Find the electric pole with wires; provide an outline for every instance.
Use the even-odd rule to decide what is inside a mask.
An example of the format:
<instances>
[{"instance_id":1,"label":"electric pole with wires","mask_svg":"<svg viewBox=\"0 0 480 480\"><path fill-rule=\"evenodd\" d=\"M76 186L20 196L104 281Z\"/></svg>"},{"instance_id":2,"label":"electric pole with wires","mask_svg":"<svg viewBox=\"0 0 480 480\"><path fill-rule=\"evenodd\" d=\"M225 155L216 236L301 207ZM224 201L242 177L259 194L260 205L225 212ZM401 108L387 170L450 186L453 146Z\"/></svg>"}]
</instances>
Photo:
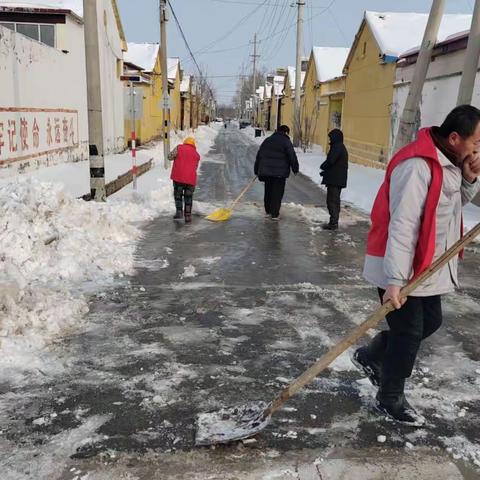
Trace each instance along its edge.
<instances>
[{"instance_id":1,"label":"electric pole with wires","mask_svg":"<svg viewBox=\"0 0 480 480\"><path fill-rule=\"evenodd\" d=\"M397 152L400 148L411 142L416 132L416 126L423 87L431 59L433 49L435 45L445 5L445 0L433 0L417 61L407 98L402 114L394 147L393 153Z\"/></svg>"},{"instance_id":2,"label":"electric pole with wires","mask_svg":"<svg viewBox=\"0 0 480 480\"><path fill-rule=\"evenodd\" d=\"M168 88L168 70L167 51L166 28L166 22L168 21L167 0L160 0L160 28L161 38L160 49L161 65L162 87L162 93L163 131L164 168L169 169L169 163L168 156L170 149L170 100Z\"/></svg>"},{"instance_id":3,"label":"electric pole with wires","mask_svg":"<svg viewBox=\"0 0 480 480\"><path fill-rule=\"evenodd\" d=\"M480 0L476 0L475 3L469 36L467 46L462 74L457 101L457 105L467 104L471 104L480 53Z\"/></svg>"},{"instance_id":4,"label":"electric pole with wires","mask_svg":"<svg viewBox=\"0 0 480 480\"><path fill-rule=\"evenodd\" d=\"M97 1L83 0L84 14L84 24L85 50L87 81L88 122L89 140L90 187L91 194L91 198L96 201L106 201L105 176L104 151L103 123L102 102L101 91L102 87L100 63L99 36L98 28L99 22L97 8Z\"/></svg>"},{"instance_id":5,"label":"electric pole with wires","mask_svg":"<svg viewBox=\"0 0 480 480\"><path fill-rule=\"evenodd\" d=\"M252 96L253 98L253 126L257 127L257 106L256 83L256 60L261 56L257 54L257 36L255 32L254 36L254 40L253 42L254 48L254 54L249 56L253 57L253 94Z\"/></svg>"},{"instance_id":6,"label":"electric pole with wires","mask_svg":"<svg viewBox=\"0 0 480 480\"><path fill-rule=\"evenodd\" d=\"M297 3L298 10L297 15L296 59L295 86L294 112L293 145L297 147L300 145L301 133L301 112L300 114L301 106L301 66L303 47L303 35L304 13L304 7L306 2L303 0L298 0Z\"/></svg>"}]
</instances>

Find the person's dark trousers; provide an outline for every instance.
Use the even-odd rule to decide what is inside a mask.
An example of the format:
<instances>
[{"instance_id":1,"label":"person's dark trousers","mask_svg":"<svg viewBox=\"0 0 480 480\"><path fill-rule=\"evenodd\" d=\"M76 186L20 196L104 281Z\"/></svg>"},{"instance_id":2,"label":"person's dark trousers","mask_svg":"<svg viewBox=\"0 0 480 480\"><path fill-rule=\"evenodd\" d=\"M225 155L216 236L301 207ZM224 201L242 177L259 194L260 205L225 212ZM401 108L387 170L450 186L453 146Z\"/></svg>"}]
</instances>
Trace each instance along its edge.
<instances>
[{"instance_id":1,"label":"person's dark trousers","mask_svg":"<svg viewBox=\"0 0 480 480\"><path fill-rule=\"evenodd\" d=\"M385 317L390 330L378 333L367 346L368 356L372 361L382 365L382 384L381 389L388 389L391 384L402 384L402 392L404 379L410 377L413 369L422 340L433 334L442 325L442 318L441 295L422 297L408 297L406 302L401 309L393 311ZM378 290L381 299L385 292L382 288Z\"/></svg>"},{"instance_id":2,"label":"person's dark trousers","mask_svg":"<svg viewBox=\"0 0 480 480\"><path fill-rule=\"evenodd\" d=\"M286 178L274 177L265 177L264 184L265 182L264 204L266 213L270 215L274 218L278 217L279 215L281 204L284 195L286 180Z\"/></svg>"},{"instance_id":3,"label":"person's dark trousers","mask_svg":"<svg viewBox=\"0 0 480 480\"><path fill-rule=\"evenodd\" d=\"M338 225L341 205L340 206L341 187L327 185L327 208L329 212L330 216L330 225Z\"/></svg>"},{"instance_id":4,"label":"person's dark trousers","mask_svg":"<svg viewBox=\"0 0 480 480\"><path fill-rule=\"evenodd\" d=\"M191 217L192 206L193 204L193 196L195 188L193 185L183 184L184 183L173 182L174 186L174 193L175 205L178 213L184 211L186 220L188 215Z\"/></svg>"}]
</instances>

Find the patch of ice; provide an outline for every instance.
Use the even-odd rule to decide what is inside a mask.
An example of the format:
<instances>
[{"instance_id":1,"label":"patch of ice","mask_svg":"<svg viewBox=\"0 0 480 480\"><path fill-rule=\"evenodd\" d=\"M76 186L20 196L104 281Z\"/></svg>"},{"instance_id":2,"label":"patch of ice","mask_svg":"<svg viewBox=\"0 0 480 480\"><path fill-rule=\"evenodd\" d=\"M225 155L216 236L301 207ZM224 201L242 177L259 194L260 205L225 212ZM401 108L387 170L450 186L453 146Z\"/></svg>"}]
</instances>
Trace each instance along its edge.
<instances>
[{"instance_id":1,"label":"patch of ice","mask_svg":"<svg viewBox=\"0 0 480 480\"><path fill-rule=\"evenodd\" d=\"M200 261L208 265L211 265L220 261L222 257L218 256L216 257L209 257L201 258Z\"/></svg>"}]
</instances>

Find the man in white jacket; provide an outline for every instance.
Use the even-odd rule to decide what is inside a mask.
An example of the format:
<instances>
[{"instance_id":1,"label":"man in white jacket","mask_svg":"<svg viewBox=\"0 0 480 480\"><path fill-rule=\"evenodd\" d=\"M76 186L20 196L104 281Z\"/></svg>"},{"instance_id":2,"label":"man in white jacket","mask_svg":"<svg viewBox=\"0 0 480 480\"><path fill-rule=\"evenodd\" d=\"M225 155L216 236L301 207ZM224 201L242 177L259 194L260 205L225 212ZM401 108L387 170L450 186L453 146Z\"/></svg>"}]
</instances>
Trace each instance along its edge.
<instances>
[{"instance_id":1,"label":"man in white jacket","mask_svg":"<svg viewBox=\"0 0 480 480\"><path fill-rule=\"evenodd\" d=\"M472 200L479 189L480 161L480 111L471 105L462 105L450 112L441 126L420 130L415 141L398 151L388 164L384 182L377 195L371 214L372 225L368 237L364 273L364 278L377 287L382 301L391 300L396 309L386 317L389 329L377 334L368 345L355 350L352 361L379 389L376 397L378 409L384 414L400 422L417 426L422 425L424 420L407 401L404 394L405 381L411 374L421 342L437 330L442 322L441 295L452 292L458 284L457 270L458 258L453 259L406 299L400 299L400 289L427 268L462 236L462 206Z\"/></svg>"}]
</instances>

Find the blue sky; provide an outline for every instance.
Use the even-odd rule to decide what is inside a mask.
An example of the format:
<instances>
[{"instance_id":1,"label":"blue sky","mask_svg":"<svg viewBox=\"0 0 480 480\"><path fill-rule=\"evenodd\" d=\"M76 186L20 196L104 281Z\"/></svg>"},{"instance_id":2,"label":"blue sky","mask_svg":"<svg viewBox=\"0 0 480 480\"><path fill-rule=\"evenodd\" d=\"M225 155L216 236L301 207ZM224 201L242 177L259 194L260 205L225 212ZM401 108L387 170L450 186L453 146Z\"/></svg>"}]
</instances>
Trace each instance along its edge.
<instances>
[{"instance_id":1,"label":"blue sky","mask_svg":"<svg viewBox=\"0 0 480 480\"><path fill-rule=\"evenodd\" d=\"M187 39L202 70L212 77L219 103L228 103L235 91L237 80L234 76L242 72L242 67L249 72L252 67L249 55L253 53L251 42L255 33L262 40L259 46L259 63L269 69L295 64L295 25L296 13L295 0L170 0ZM350 46L361 22L364 10L428 12L432 2L428 0L306 0L305 15L305 55L309 53L312 46ZM117 0L119 5L127 40L133 42L159 42L159 27L158 0ZM168 55L180 57L184 70L189 73L198 74L174 21L172 15L168 25ZM446 0L446 13L472 13L474 0Z\"/></svg>"}]
</instances>

